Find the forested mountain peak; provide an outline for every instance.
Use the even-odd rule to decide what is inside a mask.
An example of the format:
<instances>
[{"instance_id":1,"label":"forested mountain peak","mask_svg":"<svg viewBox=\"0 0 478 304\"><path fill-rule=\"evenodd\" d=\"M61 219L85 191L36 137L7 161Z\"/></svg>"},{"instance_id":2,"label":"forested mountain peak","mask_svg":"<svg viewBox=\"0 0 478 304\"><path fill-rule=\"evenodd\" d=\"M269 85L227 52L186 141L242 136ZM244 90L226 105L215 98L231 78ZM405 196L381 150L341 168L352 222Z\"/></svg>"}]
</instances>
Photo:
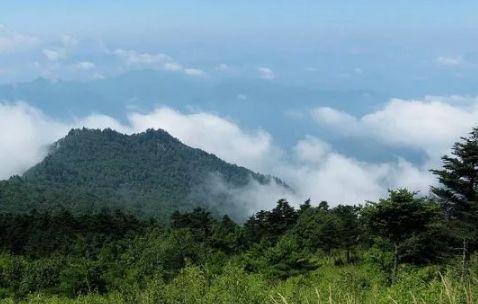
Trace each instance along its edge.
<instances>
[{"instance_id":1,"label":"forested mountain peak","mask_svg":"<svg viewBox=\"0 0 478 304\"><path fill-rule=\"evenodd\" d=\"M134 213L143 217L167 218L174 210L189 210L195 207L204 207L218 214L228 213L237 219L245 219L251 207L243 206L225 189L240 189L246 187L252 182L263 184L280 181L271 177L255 173L243 167L230 164L207 152L185 145L165 131L150 129L141 133L126 135L110 129L71 129L68 135L54 143L44 160L27 171L20 179L14 178L0 184L0 208L6 211L23 212L33 209L66 209L79 214L95 212L105 209L118 209ZM15 200L8 195L8 190L15 188ZM228 186L217 188L217 183ZM222 192L215 189L222 188Z\"/></svg>"},{"instance_id":2,"label":"forested mountain peak","mask_svg":"<svg viewBox=\"0 0 478 304\"><path fill-rule=\"evenodd\" d=\"M97 129L80 128L76 129L71 129L65 137L59 140L52 146L53 150L65 147L70 147L73 145L83 145L86 143L90 144L95 143L105 145L111 145L112 143L129 142L135 141L139 143L144 143L148 141L155 141L162 144L182 144L178 139L173 137L167 132L161 129L149 129L144 132L127 135L108 128L104 129Z\"/></svg>"}]
</instances>

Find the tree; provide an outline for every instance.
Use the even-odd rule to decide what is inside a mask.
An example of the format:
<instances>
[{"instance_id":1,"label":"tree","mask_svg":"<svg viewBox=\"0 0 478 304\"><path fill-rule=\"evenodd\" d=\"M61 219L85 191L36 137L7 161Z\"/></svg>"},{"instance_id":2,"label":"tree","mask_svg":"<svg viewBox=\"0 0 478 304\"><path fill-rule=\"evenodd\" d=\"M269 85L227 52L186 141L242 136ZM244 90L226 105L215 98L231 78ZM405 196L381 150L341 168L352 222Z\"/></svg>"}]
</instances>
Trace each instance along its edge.
<instances>
[{"instance_id":1,"label":"tree","mask_svg":"<svg viewBox=\"0 0 478 304\"><path fill-rule=\"evenodd\" d=\"M385 199L381 199L378 203L370 203L364 208L362 213L366 219L370 232L390 242L393 248L393 264L391 277L393 283L396 279L398 264L400 261L400 254L403 246L418 235L427 231L428 227L433 224L439 210L436 204L421 198L416 198L416 194L405 189L394 190L389 192L389 197Z\"/></svg>"},{"instance_id":2,"label":"tree","mask_svg":"<svg viewBox=\"0 0 478 304\"><path fill-rule=\"evenodd\" d=\"M360 236L361 229L358 217L359 208L352 206L348 206L340 205L332 209L332 213L338 218L337 225L337 240L341 248L345 249L346 255L346 259L347 263L351 261L350 254L353 248L358 244L360 240L359 236Z\"/></svg>"},{"instance_id":3,"label":"tree","mask_svg":"<svg viewBox=\"0 0 478 304\"><path fill-rule=\"evenodd\" d=\"M225 215L222 220L215 223L212 228L211 242L211 246L222 251L227 254L232 254L236 252L243 247L244 243L241 227L233 221L231 220L229 216Z\"/></svg>"},{"instance_id":4,"label":"tree","mask_svg":"<svg viewBox=\"0 0 478 304\"><path fill-rule=\"evenodd\" d=\"M327 210L329 209L329 205L327 201L321 201L318 206L319 209Z\"/></svg>"},{"instance_id":5,"label":"tree","mask_svg":"<svg viewBox=\"0 0 478 304\"><path fill-rule=\"evenodd\" d=\"M298 214L299 216L303 213L310 209L311 207L311 199L309 199L311 198L307 199L304 203L299 206Z\"/></svg>"},{"instance_id":6,"label":"tree","mask_svg":"<svg viewBox=\"0 0 478 304\"><path fill-rule=\"evenodd\" d=\"M281 199L277 203L276 207L270 211L265 211L263 210L258 212L247 221L244 225L246 237L249 243L263 240L271 244L275 244L279 238L294 226L297 222L298 214L295 210L285 199Z\"/></svg>"},{"instance_id":7,"label":"tree","mask_svg":"<svg viewBox=\"0 0 478 304\"><path fill-rule=\"evenodd\" d=\"M461 142L455 143L452 149L452 156L446 155L442 157L443 167L441 170L432 170L433 173L437 175L441 186L436 187L432 187L432 192L442 205L455 237L460 239L462 244L462 280L467 276L470 242L476 240L478 229L477 223L478 219L478 127L471 132L469 137L463 137Z\"/></svg>"},{"instance_id":8,"label":"tree","mask_svg":"<svg viewBox=\"0 0 478 304\"><path fill-rule=\"evenodd\" d=\"M201 208L196 208L190 212L182 213L175 211L171 216L170 223L171 227L176 229L185 228L190 229L195 237L196 240L201 241L206 241L210 237L213 224L215 221L209 212Z\"/></svg>"},{"instance_id":9,"label":"tree","mask_svg":"<svg viewBox=\"0 0 478 304\"><path fill-rule=\"evenodd\" d=\"M303 274L318 267L309 259L308 255L301 246L297 238L292 234L287 234L280 238L276 245L266 250L265 255L268 267L264 271L273 278L279 278L284 279L288 277L300 274Z\"/></svg>"},{"instance_id":10,"label":"tree","mask_svg":"<svg viewBox=\"0 0 478 304\"><path fill-rule=\"evenodd\" d=\"M271 211L268 219L271 230L274 234L279 235L283 234L295 225L297 220L297 213L294 209L285 199L282 199L277 202L277 206Z\"/></svg>"},{"instance_id":11,"label":"tree","mask_svg":"<svg viewBox=\"0 0 478 304\"><path fill-rule=\"evenodd\" d=\"M339 239L338 236L338 217L327 209L320 206L316 207L312 207L303 212L298 219L296 224L291 232L300 244L301 248L308 251L309 253L313 253L319 249L321 249L329 255L333 249L337 248Z\"/></svg>"}]
</instances>

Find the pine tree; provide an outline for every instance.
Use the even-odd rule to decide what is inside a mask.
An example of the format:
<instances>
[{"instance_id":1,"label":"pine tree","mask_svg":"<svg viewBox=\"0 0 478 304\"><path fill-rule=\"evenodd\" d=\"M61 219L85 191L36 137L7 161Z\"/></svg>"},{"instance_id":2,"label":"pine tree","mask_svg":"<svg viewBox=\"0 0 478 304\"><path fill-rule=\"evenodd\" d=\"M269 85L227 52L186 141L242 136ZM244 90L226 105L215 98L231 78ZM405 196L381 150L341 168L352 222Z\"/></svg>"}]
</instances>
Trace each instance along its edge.
<instances>
[{"instance_id":1,"label":"pine tree","mask_svg":"<svg viewBox=\"0 0 478 304\"><path fill-rule=\"evenodd\" d=\"M388 199L382 199L377 203L371 203L363 208L362 214L368 225L370 232L390 242L393 247L393 263L391 275L392 282L396 281L398 267L403 249L405 244L414 239L419 235L427 232L430 226L436 221L438 206L434 203L427 202L425 199L416 197L416 193L411 192L406 189L391 190Z\"/></svg>"},{"instance_id":2,"label":"pine tree","mask_svg":"<svg viewBox=\"0 0 478 304\"><path fill-rule=\"evenodd\" d=\"M339 205L333 209L332 208L332 212L337 218L337 240L340 247L346 251L346 260L348 264L351 260L351 252L355 246L359 243L360 227L359 220L358 216L359 208L353 206L349 206Z\"/></svg>"},{"instance_id":3,"label":"pine tree","mask_svg":"<svg viewBox=\"0 0 478 304\"><path fill-rule=\"evenodd\" d=\"M462 279L466 278L468 270L468 261L470 254L470 243L476 240L478 229L478 127L471 132L469 137L463 137L461 141L454 144L452 151L452 156L446 155L442 157L443 165L443 169L431 171L437 175L441 186L437 187L432 187L432 192L444 208L447 217L449 221L451 230L456 238L460 238L462 245Z\"/></svg>"}]
</instances>

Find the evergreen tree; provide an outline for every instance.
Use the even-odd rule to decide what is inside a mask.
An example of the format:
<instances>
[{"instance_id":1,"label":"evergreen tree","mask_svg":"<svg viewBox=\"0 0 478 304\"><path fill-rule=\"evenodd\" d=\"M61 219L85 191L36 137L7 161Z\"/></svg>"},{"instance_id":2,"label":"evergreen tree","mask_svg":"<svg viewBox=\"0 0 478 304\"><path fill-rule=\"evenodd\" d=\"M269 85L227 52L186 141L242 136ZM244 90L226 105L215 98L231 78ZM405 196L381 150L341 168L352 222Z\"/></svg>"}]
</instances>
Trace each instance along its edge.
<instances>
[{"instance_id":1,"label":"evergreen tree","mask_svg":"<svg viewBox=\"0 0 478 304\"><path fill-rule=\"evenodd\" d=\"M197 241L206 241L210 237L213 224L215 221L209 212L201 208L195 208L192 212L188 212L184 213L176 212L173 213L170 220L170 224L172 228L177 229L185 228L191 230Z\"/></svg>"},{"instance_id":2,"label":"evergreen tree","mask_svg":"<svg viewBox=\"0 0 478 304\"><path fill-rule=\"evenodd\" d=\"M414 193L404 189L400 189L395 191L390 191L390 196L386 199L382 199L377 203L371 203L363 209L362 213L366 219L371 233L383 238L391 243L393 248L393 264L391 276L392 282L395 282L401 252L404 250L405 244L410 244L411 239L419 239L417 236L427 231L429 226L433 225L438 214L437 205L420 198L416 198Z\"/></svg>"},{"instance_id":3,"label":"evergreen tree","mask_svg":"<svg viewBox=\"0 0 478 304\"><path fill-rule=\"evenodd\" d=\"M359 208L352 206L348 206L340 205L333 209L332 208L332 212L337 218L337 241L340 247L345 250L346 254L346 261L350 263L351 257L351 252L355 246L359 243L360 239L359 237L361 228L359 223L358 214Z\"/></svg>"},{"instance_id":4,"label":"evergreen tree","mask_svg":"<svg viewBox=\"0 0 478 304\"><path fill-rule=\"evenodd\" d=\"M213 248L216 248L228 254L232 254L237 252L244 246L244 242L241 227L233 221L231 220L229 216L225 215L222 220L215 223L212 228L211 244Z\"/></svg>"},{"instance_id":5,"label":"evergreen tree","mask_svg":"<svg viewBox=\"0 0 478 304\"><path fill-rule=\"evenodd\" d=\"M299 216L303 213L310 209L311 207L311 202L310 198L308 199L304 202L304 203L299 206L299 211L298 209Z\"/></svg>"},{"instance_id":6,"label":"evergreen tree","mask_svg":"<svg viewBox=\"0 0 478 304\"><path fill-rule=\"evenodd\" d=\"M296 224L291 231L291 232L300 244L301 248L311 253L315 252L319 249L323 250L325 253L330 254L332 250L339 247L339 238L338 234L339 230L338 226L339 224L339 220L337 216L328 210L319 206L317 207L312 207L302 213L298 219Z\"/></svg>"},{"instance_id":7,"label":"evergreen tree","mask_svg":"<svg viewBox=\"0 0 478 304\"><path fill-rule=\"evenodd\" d=\"M470 248L477 239L478 227L478 127L471 132L469 137L463 137L461 142L455 143L452 149L452 156L446 155L442 157L443 167L441 170L432 170L433 173L437 175L441 186L436 187L432 187L432 192L443 206L451 228L456 238L460 238L462 245L462 278L465 278L468 271L468 261L470 254Z\"/></svg>"},{"instance_id":8,"label":"evergreen tree","mask_svg":"<svg viewBox=\"0 0 478 304\"><path fill-rule=\"evenodd\" d=\"M285 199L282 199L277 202L277 205L270 213L268 221L269 223L271 232L276 235L280 235L284 233L294 226L297 220L297 213L294 209Z\"/></svg>"},{"instance_id":9,"label":"evergreen tree","mask_svg":"<svg viewBox=\"0 0 478 304\"><path fill-rule=\"evenodd\" d=\"M284 234L296 224L298 218L298 214L295 210L285 199L281 199L277 203L276 207L270 211L266 211L262 210L258 212L247 221L244 225L246 236L249 243L263 240L271 244L275 244L279 237Z\"/></svg>"}]
</instances>

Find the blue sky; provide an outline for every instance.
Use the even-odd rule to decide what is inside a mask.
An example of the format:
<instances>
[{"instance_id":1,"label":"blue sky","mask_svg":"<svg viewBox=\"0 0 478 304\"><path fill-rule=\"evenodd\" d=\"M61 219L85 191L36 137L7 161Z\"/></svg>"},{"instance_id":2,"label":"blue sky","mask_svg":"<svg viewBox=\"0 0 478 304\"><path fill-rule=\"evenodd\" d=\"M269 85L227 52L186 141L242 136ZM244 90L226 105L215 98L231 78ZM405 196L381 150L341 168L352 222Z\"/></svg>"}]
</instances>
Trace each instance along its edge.
<instances>
[{"instance_id":1,"label":"blue sky","mask_svg":"<svg viewBox=\"0 0 478 304\"><path fill-rule=\"evenodd\" d=\"M93 26L100 31L120 27L124 30L144 30L151 27L156 28L180 27L195 29L199 26L218 26L224 30L254 28L275 29L279 26L297 28L305 26L323 26L335 28L370 29L378 26L379 30L394 29L435 29L439 28L456 29L476 28L475 13L478 6L475 1L395 1L391 2L379 1L306 1L302 0L290 1L273 0L253 1L214 1L210 0L198 1L94 1L45 1L37 2L21 1L3 1L1 19L12 26L27 30L39 30L51 33L63 29L72 30L83 29Z\"/></svg>"},{"instance_id":2,"label":"blue sky","mask_svg":"<svg viewBox=\"0 0 478 304\"><path fill-rule=\"evenodd\" d=\"M278 0L244 1L0 1L0 140L12 148L0 150L0 179L21 172L44 156L46 144L63 136L69 127L111 127L127 133L143 131L147 127L164 128L188 144L216 154L226 160L246 166L258 171L277 175L304 189L299 192L334 201L371 199L386 192L387 188L404 185L424 192L433 181L428 170L439 165L440 158L456 140L478 123L478 42L477 1L282 1ZM343 188L351 188L350 196L344 196Z\"/></svg>"},{"instance_id":3,"label":"blue sky","mask_svg":"<svg viewBox=\"0 0 478 304\"><path fill-rule=\"evenodd\" d=\"M321 86L325 88L382 90L398 95L404 92L409 96L425 95L435 88L440 94L473 93L478 61L476 42L478 27L476 20L477 1L288 1L207 1L192 1L4 1L0 15L0 23L10 31L38 39L38 49L29 52L4 54L0 58L0 69L11 71L0 73L0 82L12 82L32 79L40 75L25 67L7 68L8 63L31 61L29 65L43 60L41 53L43 48L54 46L61 35L68 35L83 42L75 51L79 61L87 57L108 74L114 73L114 68L99 48L132 50L149 53L164 53L185 64L211 70L221 63L253 70L262 65L275 71L276 81L303 86ZM76 76L65 73L54 77L70 79ZM252 73L243 72L242 77L253 77Z\"/></svg>"}]
</instances>

